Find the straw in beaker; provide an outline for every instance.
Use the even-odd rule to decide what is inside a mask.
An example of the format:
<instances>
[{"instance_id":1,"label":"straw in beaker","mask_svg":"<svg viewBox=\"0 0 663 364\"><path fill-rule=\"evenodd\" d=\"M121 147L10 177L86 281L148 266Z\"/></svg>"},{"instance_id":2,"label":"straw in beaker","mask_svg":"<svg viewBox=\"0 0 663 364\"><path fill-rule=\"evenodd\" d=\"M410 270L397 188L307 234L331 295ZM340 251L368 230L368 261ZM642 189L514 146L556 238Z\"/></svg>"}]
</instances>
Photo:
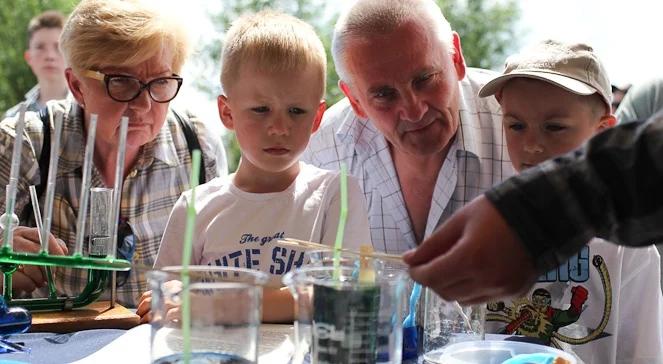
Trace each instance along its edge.
<instances>
[{"instance_id":1,"label":"straw in beaker","mask_svg":"<svg viewBox=\"0 0 663 364\"><path fill-rule=\"evenodd\" d=\"M340 274L340 258L343 241L345 224L346 224L348 208L347 185L347 172L345 164L341 162L340 175L340 185L341 201L339 222L334 248L334 257L333 261L334 269L334 279L338 281Z\"/></svg>"},{"instance_id":2,"label":"straw in beaker","mask_svg":"<svg viewBox=\"0 0 663 364\"><path fill-rule=\"evenodd\" d=\"M187 209L187 219L185 228L183 249L182 258L182 269L181 273L182 287L182 320L183 352L183 357L184 363L188 363L191 356L191 309L189 285L190 281L189 270L189 266L192 255L193 233L195 225L196 214L195 207L195 196L196 188L199 182L201 153L200 150L193 150L192 157L191 200Z\"/></svg>"}]
</instances>

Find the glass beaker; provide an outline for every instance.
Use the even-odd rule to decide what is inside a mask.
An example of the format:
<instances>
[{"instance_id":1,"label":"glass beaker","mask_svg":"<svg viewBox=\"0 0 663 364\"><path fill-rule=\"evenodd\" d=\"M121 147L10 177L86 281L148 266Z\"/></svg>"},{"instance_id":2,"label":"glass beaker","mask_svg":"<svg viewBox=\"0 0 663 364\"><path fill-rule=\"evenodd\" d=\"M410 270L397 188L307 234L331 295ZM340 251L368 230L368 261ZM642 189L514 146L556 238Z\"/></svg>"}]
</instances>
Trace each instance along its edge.
<instances>
[{"instance_id":1,"label":"glass beaker","mask_svg":"<svg viewBox=\"0 0 663 364\"><path fill-rule=\"evenodd\" d=\"M439 356L438 354L442 349L448 345L460 342L469 341L484 340L485 336L485 305L474 305L462 306L455 301L451 302L443 299L430 289L425 289L424 316L424 327L423 348L424 358L427 362L432 356Z\"/></svg>"},{"instance_id":2,"label":"glass beaker","mask_svg":"<svg viewBox=\"0 0 663 364\"><path fill-rule=\"evenodd\" d=\"M240 364L257 363L257 345L261 316L262 287L268 281L268 275L262 272L248 269L227 267L191 266L189 270L190 282L190 333L191 363L236 363ZM183 362L184 341L180 311L182 299L181 267L168 267L147 273L152 296L151 311L152 316L151 361L159 364Z\"/></svg>"},{"instance_id":3,"label":"glass beaker","mask_svg":"<svg viewBox=\"0 0 663 364\"><path fill-rule=\"evenodd\" d=\"M113 189L107 188L99 188L95 187L90 189L90 197L89 242L88 255L94 257L105 257L109 252L111 244L112 216L111 217Z\"/></svg>"},{"instance_id":4,"label":"glass beaker","mask_svg":"<svg viewBox=\"0 0 663 364\"><path fill-rule=\"evenodd\" d=\"M295 300L295 352L292 364L309 362L313 364L332 363L336 364L367 363L401 363L403 306L403 290L405 276L401 270L386 269L375 271L373 282L364 282L359 279L360 274L353 266L340 266L338 277L334 277L334 268L309 266L292 271L285 275L283 281L289 288Z\"/></svg>"}]
</instances>

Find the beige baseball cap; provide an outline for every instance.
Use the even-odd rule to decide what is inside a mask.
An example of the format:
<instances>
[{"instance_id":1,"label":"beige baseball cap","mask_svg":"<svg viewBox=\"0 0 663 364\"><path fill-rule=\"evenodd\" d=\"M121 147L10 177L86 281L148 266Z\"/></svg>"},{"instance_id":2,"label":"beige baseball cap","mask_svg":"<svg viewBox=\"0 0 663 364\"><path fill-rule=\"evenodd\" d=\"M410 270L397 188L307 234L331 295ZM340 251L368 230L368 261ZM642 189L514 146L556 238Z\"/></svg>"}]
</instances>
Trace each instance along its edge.
<instances>
[{"instance_id":1,"label":"beige baseball cap","mask_svg":"<svg viewBox=\"0 0 663 364\"><path fill-rule=\"evenodd\" d=\"M495 78L482 87L479 92L479 97L486 97L498 93L510 79L521 77L536 79L551 83L573 93L581 95L589 95L597 93L603 98L609 108L612 101L611 84L604 67L590 46L580 43L573 44L560 42L553 40L546 40L508 58L506 62L503 74Z\"/></svg>"}]
</instances>

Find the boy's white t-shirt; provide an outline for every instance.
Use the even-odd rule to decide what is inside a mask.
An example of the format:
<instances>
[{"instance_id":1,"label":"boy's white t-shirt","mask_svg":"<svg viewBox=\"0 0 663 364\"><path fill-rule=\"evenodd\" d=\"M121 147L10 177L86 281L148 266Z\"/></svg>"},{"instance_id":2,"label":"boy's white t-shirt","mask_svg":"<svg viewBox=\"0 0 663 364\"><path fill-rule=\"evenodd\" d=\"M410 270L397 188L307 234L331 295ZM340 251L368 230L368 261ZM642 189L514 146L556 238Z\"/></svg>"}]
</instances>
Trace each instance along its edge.
<instances>
[{"instance_id":1,"label":"boy's white t-shirt","mask_svg":"<svg viewBox=\"0 0 663 364\"><path fill-rule=\"evenodd\" d=\"M573 353L587 364L626 364L663 363L663 300L661 295L659 255L654 247L642 248L631 248L615 245L600 239L595 239L566 263L542 276L526 296L519 299L489 303L486 321L486 332L495 333L518 334L538 338L547 344Z\"/></svg>"},{"instance_id":2,"label":"boy's white t-shirt","mask_svg":"<svg viewBox=\"0 0 663 364\"><path fill-rule=\"evenodd\" d=\"M197 214L194 234L192 258L191 264L239 267L260 270L273 276L270 285L280 285L281 276L304 263L304 249L277 243L278 239L291 238L311 241L333 246L335 241L339 219L341 198L339 172L325 170L300 162L300 173L292 184L284 191L273 193L251 193L240 190L232 183L234 175L216 178L196 188L195 207ZM177 201L170 215L155 263L156 268L182 264L183 239L186 222L186 212L191 199L191 191L186 191ZM358 250L361 244L371 244L368 222L363 195L356 180L348 175L348 211L343 247Z\"/></svg>"}]
</instances>

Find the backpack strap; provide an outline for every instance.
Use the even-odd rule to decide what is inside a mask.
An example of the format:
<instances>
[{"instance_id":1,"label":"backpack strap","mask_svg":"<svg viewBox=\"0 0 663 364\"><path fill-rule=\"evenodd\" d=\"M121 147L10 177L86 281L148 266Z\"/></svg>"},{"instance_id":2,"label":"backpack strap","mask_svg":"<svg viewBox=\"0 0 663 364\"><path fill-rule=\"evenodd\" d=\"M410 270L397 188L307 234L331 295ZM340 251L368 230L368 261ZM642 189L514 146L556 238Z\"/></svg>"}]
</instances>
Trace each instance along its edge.
<instances>
[{"instance_id":1,"label":"backpack strap","mask_svg":"<svg viewBox=\"0 0 663 364\"><path fill-rule=\"evenodd\" d=\"M201 151L201 157L203 152L196 134L192 127L190 123L186 120L177 112L173 109L171 109L176 119L180 125L184 133L190 155L192 159L193 151L197 149ZM200 169L199 184L202 184L206 182L206 176L205 171L204 158L201 158L200 163Z\"/></svg>"},{"instance_id":2,"label":"backpack strap","mask_svg":"<svg viewBox=\"0 0 663 364\"><path fill-rule=\"evenodd\" d=\"M50 116L47 106L38 110L39 117L42 122L42 133L43 139L41 151L38 161L40 177L40 181L38 185L35 186L36 192L38 197L42 195L46 187L47 183L49 165L50 159L51 139ZM30 199L23 209L19 217L20 221L24 222L29 220L33 212L32 200Z\"/></svg>"},{"instance_id":3,"label":"backpack strap","mask_svg":"<svg viewBox=\"0 0 663 364\"><path fill-rule=\"evenodd\" d=\"M49 166L51 149L51 140L50 117L47 107L40 110L39 115L42 122L42 127L43 141L40 156L38 162L40 173L40 184L35 187L38 196L41 196L45 189L47 184Z\"/></svg>"}]
</instances>

